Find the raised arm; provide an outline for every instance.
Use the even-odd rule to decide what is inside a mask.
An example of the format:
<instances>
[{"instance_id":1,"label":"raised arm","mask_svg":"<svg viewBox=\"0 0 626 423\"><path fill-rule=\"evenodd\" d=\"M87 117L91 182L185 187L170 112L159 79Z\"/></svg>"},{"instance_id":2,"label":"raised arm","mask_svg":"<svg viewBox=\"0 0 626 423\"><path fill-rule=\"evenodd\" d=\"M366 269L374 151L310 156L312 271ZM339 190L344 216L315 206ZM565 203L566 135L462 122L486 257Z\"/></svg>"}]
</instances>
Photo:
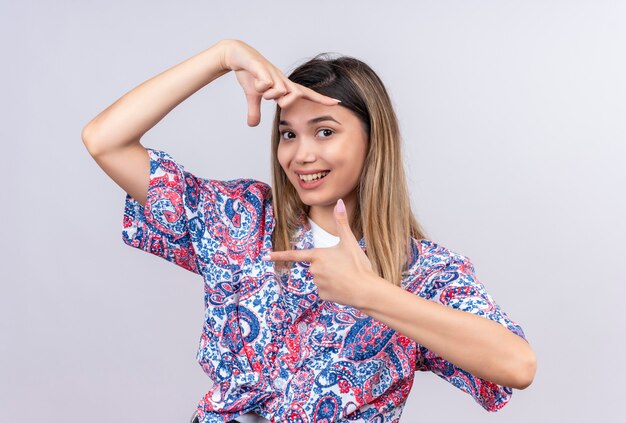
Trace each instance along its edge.
<instances>
[{"instance_id":1,"label":"raised arm","mask_svg":"<svg viewBox=\"0 0 626 423\"><path fill-rule=\"evenodd\" d=\"M149 179L149 155L140 142L141 137L181 102L212 81L232 70L236 72L238 81L242 87L248 103L248 125L255 126L260 122L260 98L276 100L282 107L301 96L330 105L338 104L334 100L292 83L273 65L252 47L238 40L222 40L198 54L144 82L127 93L100 113L85 126L82 132L82 140L90 154L98 164L120 187L143 205L146 201Z\"/></svg>"}]
</instances>

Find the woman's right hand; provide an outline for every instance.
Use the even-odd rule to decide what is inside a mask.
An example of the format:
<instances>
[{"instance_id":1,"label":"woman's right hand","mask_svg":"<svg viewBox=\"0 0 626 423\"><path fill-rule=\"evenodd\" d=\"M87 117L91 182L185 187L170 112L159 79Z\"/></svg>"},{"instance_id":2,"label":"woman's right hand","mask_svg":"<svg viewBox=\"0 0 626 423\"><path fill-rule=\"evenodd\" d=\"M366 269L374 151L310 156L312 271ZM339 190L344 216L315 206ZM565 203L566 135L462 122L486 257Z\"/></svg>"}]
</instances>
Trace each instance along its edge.
<instances>
[{"instance_id":1,"label":"woman's right hand","mask_svg":"<svg viewBox=\"0 0 626 423\"><path fill-rule=\"evenodd\" d=\"M147 197L150 169L149 154L140 142L142 136L178 105L200 89L231 70L235 71L237 79L243 88L248 102L248 124L255 127L260 121L260 98L273 99L283 108L298 98L305 98L328 105L336 105L336 101L290 81L273 65L254 49L241 41L233 40L223 40L184 61L138 85L100 113L84 127L81 135L85 146L99 166L127 193L144 206Z\"/></svg>"},{"instance_id":2,"label":"woman's right hand","mask_svg":"<svg viewBox=\"0 0 626 423\"><path fill-rule=\"evenodd\" d=\"M247 122L249 126L257 126L260 122L260 99L273 100L282 108L286 108L298 98L305 98L326 105L336 105L339 101L316 92L308 88L290 81L283 73L256 50L241 40L223 40L222 59L222 69L234 71L237 79L243 90L246 97L248 108L248 115Z\"/></svg>"}]
</instances>

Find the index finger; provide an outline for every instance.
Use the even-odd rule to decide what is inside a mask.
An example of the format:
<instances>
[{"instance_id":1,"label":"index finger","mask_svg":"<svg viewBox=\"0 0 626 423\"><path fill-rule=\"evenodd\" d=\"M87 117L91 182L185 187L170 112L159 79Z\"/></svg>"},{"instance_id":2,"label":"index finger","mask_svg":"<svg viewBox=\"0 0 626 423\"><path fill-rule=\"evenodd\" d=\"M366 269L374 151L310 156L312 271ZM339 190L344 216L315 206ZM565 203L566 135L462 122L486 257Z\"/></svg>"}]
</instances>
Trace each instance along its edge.
<instances>
[{"instance_id":1,"label":"index finger","mask_svg":"<svg viewBox=\"0 0 626 423\"><path fill-rule=\"evenodd\" d=\"M276 251L267 253L266 255L262 257L262 261L282 261L305 262L309 262L313 261L315 255L314 250L316 249L311 249L307 250L298 250Z\"/></svg>"},{"instance_id":2,"label":"index finger","mask_svg":"<svg viewBox=\"0 0 626 423\"><path fill-rule=\"evenodd\" d=\"M337 99L323 95L309 88L296 83L302 91L302 97L307 99L313 101L326 105L332 106L333 105L337 105L341 100Z\"/></svg>"}]
</instances>

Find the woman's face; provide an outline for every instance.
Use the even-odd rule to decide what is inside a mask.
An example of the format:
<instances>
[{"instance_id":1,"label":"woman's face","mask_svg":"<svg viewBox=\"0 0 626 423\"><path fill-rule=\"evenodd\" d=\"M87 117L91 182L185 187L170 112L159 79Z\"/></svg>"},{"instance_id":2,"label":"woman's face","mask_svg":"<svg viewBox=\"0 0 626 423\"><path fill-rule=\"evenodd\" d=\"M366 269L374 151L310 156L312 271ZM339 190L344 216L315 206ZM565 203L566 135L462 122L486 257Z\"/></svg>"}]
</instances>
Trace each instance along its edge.
<instances>
[{"instance_id":1,"label":"woman's face","mask_svg":"<svg viewBox=\"0 0 626 423\"><path fill-rule=\"evenodd\" d=\"M356 190L368 150L368 137L360 120L352 111L340 105L328 106L304 99L299 99L281 111L279 128L280 136L277 153L277 159L288 178L297 191L302 202L312 207L333 207L341 197L346 204L356 202Z\"/></svg>"}]
</instances>

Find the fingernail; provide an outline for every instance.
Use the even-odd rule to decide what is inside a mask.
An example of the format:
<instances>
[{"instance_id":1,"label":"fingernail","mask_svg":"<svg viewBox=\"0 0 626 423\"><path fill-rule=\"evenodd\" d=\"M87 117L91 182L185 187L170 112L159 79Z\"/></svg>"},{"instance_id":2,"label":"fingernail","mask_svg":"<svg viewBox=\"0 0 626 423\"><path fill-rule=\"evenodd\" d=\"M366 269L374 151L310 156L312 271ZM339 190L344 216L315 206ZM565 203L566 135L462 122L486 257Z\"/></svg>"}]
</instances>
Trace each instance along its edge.
<instances>
[{"instance_id":1,"label":"fingernail","mask_svg":"<svg viewBox=\"0 0 626 423\"><path fill-rule=\"evenodd\" d=\"M267 254L263 256L262 259L264 261L271 261L271 256Z\"/></svg>"},{"instance_id":2,"label":"fingernail","mask_svg":"<svg viewBox=\"0 0 626 423\"><path fill-rule=\"evenodd\" d=\"M339 103L341 102L341 100L334 98L333 99L333 100Z\"/></svg>"},{"instance_id":3,"label":"fingernail","mask_svg":"<svg viewBox=\"0 0 626 423\"><path fill-rule=\"evenodd\" d=\"M339 199L336 207L338 212L341 213L345 213L345 205L341 198Z\"/></svg>"}]
</instances>

